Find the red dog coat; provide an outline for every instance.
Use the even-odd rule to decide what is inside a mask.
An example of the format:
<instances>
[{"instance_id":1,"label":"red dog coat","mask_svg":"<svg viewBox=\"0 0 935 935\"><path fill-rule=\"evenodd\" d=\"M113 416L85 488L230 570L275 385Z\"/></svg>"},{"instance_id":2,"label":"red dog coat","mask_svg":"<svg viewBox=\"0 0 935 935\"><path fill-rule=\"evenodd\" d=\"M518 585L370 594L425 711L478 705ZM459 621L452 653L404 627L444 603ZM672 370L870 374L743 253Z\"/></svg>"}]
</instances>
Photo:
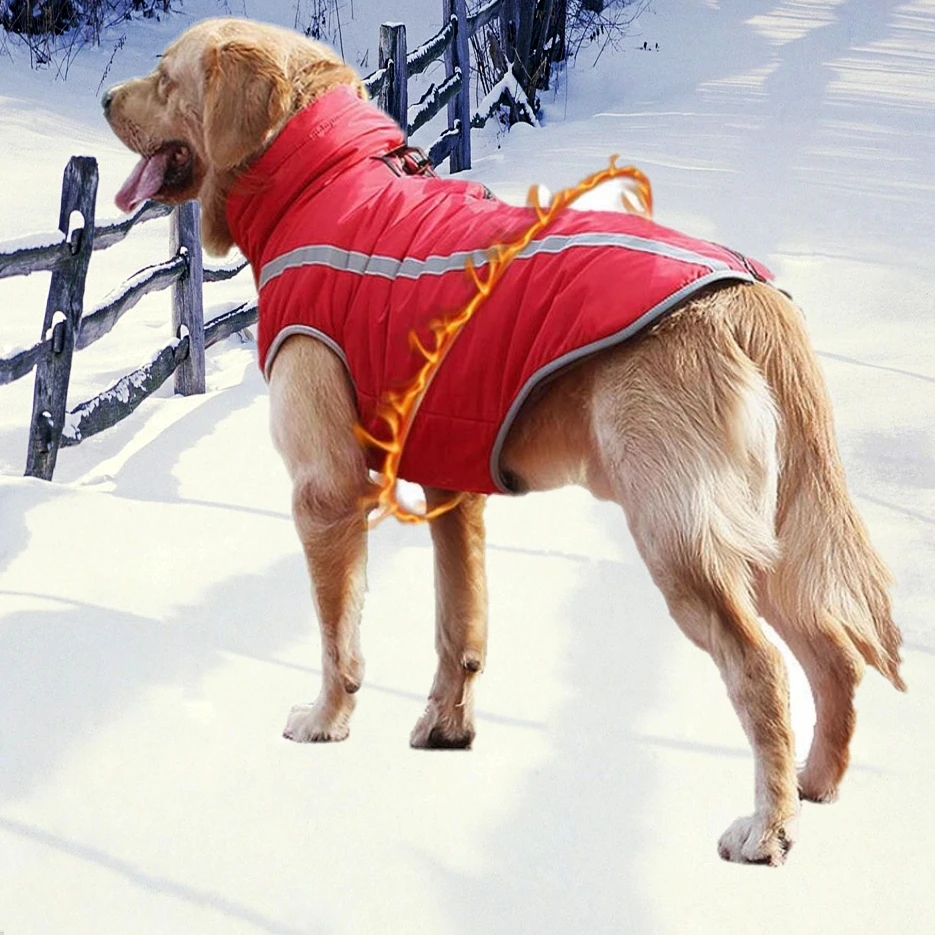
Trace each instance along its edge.
<instances>
[{"instance_id":1,"label":"red dog coat","mask_svg":"<svg viewBox=\"0 0 935 935\"><path fill-rule=\"evenodd\" d=\"M362 426L375 437L387 438L387 428L374 414L384 391L407 387L423 361L409 343L412 330L430 347L429 322L456 315L476 292L464 266L470 256L482 274L490 245L514 240L533 224L533 209L506 205L477 183L419 175L402 175L384 156L404 142L396 122L343 86L325 94L291 120L228 198L227 215L232 235L252 265L259 292L259 361L268 379L280 344L291 334L309 334L323 341L343 359L353 385ZM502 445L521 406L540 382L571 362L628 338L703 287L715 281L770 278L768 271L725 248L691 238L624 212L566 210L522 251L461 333L436 374L415 418L403 453L399 476L414 482L457 491L510 492L498 462ZM370 467L380 471L384 454L375 449L368 453Z\"/></svg>"}]
</instances>

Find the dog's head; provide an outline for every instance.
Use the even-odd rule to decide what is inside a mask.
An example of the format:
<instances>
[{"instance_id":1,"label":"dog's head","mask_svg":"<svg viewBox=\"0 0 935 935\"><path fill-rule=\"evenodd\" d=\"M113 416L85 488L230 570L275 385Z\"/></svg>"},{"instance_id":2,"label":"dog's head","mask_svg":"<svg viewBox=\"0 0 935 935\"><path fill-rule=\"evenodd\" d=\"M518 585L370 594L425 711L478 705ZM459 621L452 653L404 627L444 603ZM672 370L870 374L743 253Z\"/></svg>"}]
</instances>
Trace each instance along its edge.
<instances>
[{"instance_id":1,"label":"dog's head","mask_svg":"<svg viewBox=\"0 0 935 935\"><path fill-rule=\"evenodd\" d=\"M359 77L330 48L294 32L269 25L231 18L206 20L189 29L166 50L152 74L125 82L108 90L101 99L106 117L120 141L142 157L116 197L118 207L127 212L149 198L173 204L199 197L203 207L203 239L210 252L223 253L232 245L224 214L224 201L233 181L265 148L291 116L331 88L344 83L355 88L362 98L367 96Z\"/></svg>"}]
</instances>

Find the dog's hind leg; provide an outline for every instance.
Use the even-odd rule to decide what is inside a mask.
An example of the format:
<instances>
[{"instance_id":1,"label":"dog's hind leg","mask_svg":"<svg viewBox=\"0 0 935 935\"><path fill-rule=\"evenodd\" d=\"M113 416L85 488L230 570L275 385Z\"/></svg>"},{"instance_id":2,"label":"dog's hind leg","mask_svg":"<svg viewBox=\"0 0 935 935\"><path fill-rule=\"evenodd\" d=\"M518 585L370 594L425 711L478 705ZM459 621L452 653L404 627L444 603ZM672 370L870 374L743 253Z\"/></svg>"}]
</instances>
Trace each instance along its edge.
<instances>
[{"instance_id":1,"label":"dog's hind leg","mask_svg":"<svg viewBox=\"0 0 935 935\"><path fill-rule=\"evenodd\" d=\"M800 312L780 292L765 286L738 288L725 308L731 330L746 354L757 363L768 382L779 409L781 473L779 478L776 529L780 547L779 559L761 578L758 597L761 614L774 626L805 669L816 705L816 725L808 760L799 778L802 797L813 801L833 801L849 761L849 742L855 727L854 693L867 663L875 667L898 688L906 688L899 674L901 634L893 622L889 591L891 576L871 543L866 528L850 496L835 439L830 401L817 359L811 349Z\"/></svg>"},{"instance_id":2,"label":"dog's hind leg","mask_svg":"<svg viewBox=\"0 0 935 935\"><path fill-rule=\"evenodd\" d=\"M368 478L363 454L352 430L357 416L341 362L320 342L307 337L290 337L278 352L270 383L271 424L273 439L285 462L293 483L292 505L294 521L304 551L320 625L322 656L322 687L316 702L294 706L289 716L283 736L299 742L345 740L357 693L364 674L364 661L360 651L359 626L365 588L367 529L366 514L362 499Z\"/></svg>"},{"instance_id":3,"label":"dog's hind leg","mask_svg":"<svg viewBox=\"0 0 935 935\"><path fill-rule=\"evenodd\" d=\"M436 646L438 665L426 709L411 734L410 745L420 748L465 748L470 746L475 734L473 711L473 684L483 667L486 653L487 618L487 592L484 559L485 537L483 515L486 497L475 494L463 495L458 505L430 521L435 557L436 620ZM426 487L427 508L433 509L450 500L454 494Z\"/></svg>"},{"instance_id":4,"label":"dog's hind leg","mask_svg":"<svg viewBox=\"0 0 935 935\"><path fill-rule=\"evenodd\" d=\"M807 676L815 705L816 719L812 741L805 766L799 774L798 781L801 798L816 802L831 802L837 798L838 787L849 763L849 746L856 724L854 696L865 669L865 662L846 635L844 628L830 616L814 613L798 614L794 620L765 597L765 589L761 589L760 612L774 627L795 656Z\"/></svg>"},{"instance_id":5,"label":"dog's hind leg","mask_svg":"<svg viewBox=\"0 0 935 935\"><path fill-rule=\"evenodd\" d=\"M732 560L726 554L717 559L717 572L701 563L688 563L647 556L653 577L664 594L672 616L691 641L711 654L719 669L730 699L755 754L755 814L737 819L718 840L719 856L733 862L781 864L794 841L798 813L792 732L789 717L786 672L780 655L760 629L749 591L746 570L741 566L730 568Z\"/></svg>"},{"instance_id":6,"label":"dog's hind leg","mask_svg":"<svg viewBox=\"0 0 935 935\"><path fill-rule=\"evenodd\" d=\"M607 486L625 511L634 539L676 622L688 638L713 656L755 755L755 813L734 822L720 839L718 849L723 858L736 862L780 864L793 842L799 808L785 669L780 655L760 628L753 595L754 576L776 559L773 529L777 474L775 410L766 382L712 315L684 325L677 312L659 334L651 334L616 364L606 365L598 376L593 415Z\"/></svg>"}]
</instances>

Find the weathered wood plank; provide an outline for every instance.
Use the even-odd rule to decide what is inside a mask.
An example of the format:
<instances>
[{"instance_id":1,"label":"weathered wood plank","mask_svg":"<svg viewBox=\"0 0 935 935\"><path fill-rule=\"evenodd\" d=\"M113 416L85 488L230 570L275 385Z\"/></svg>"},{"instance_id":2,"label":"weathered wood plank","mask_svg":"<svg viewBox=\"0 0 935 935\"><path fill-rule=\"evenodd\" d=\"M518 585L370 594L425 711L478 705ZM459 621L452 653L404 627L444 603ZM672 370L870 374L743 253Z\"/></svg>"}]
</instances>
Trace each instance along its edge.
<instances>
[{"instance_id":1,"label":"weathered wood plank","mask_svg":"<svg viewBox=\"0 0 935 935\"><path fill-rule=\"evenodd\" d=\"M437 86L433 84L420 103L412 122L408 126L407 131L410 136L427 123L462 89L463 77L460 72L456 72Z\"/></svg>"},{"instance_id":2,"label":"weathered wood plank","mask_svg":"<svg viewBox=\"0 0 935 935\"><path fill-rule=\"evenodd\" d=\"M90 345L108 333L125 313L135 306L144 295L168 287L188 265L183 257L174 257L160 264L145 268L126 281L108 298L82 317L79 332L75 342L75 349L80 350ZM0 385L10 383L28 374L43 355L49 352L51 345L51 338L0 360Z\"/></svg>"},{"instance_id":3,"label":"weathered wood plank","mask_svg":"<svg viewBox=\"0 0 935 935\"><path fill-rule=\"evenodd\" d=\"M515 45L514 75L520 83L528 99L532 101L535 91L532 85L530 68L536 0L516 0L516 11L517 15Z\"/></svg>"},{"instance_id":4,"label":"weathered wood plank","mask_svg":"<svg viewBox=\"0 0 935 935\"><path fill-rule=\"evenodd\" d=\"M60 447L70 447L95 434L118 423L128 416L147 398L160 388L185 360L189 354L190 342L187 336L163 348L150 363L121 378L113 386L78 406L67 414ZM219 315L205 325L204 343L207 348L255 324L258 319L257 299L253 299Z\"/></svg>"},{"instance_id":5,"label":"weathered wood plank","mask_svg":"<svg viewBox=\"0 0 935 935\"><path fill-rule=\"evenodd\" d=\"M369 95L372 99L377 98L383 87L387 77L387 69L381 68L362 79L362 81Z\"/></svg>"},{"instance_id":6,"label":"weathered wood plank","mask_svg":"<svg viewBox=\"0 0 935 935\"><path fill-rule=\"evenodd\" d=\"M187 259L187 271L173 285L173 327L176 337L180 338L187 334L190 338L190 348L188 356L175 372L175 391L182 395L201 394L205 392L204 322L203 315L203 270L200 219L200 207L196 201L187 201L178 206L173 216L172 229L173 248Z\"/></svg>"},{"instance_id":7,"label":"weathered wood plank","mask_svg":"<svg viewBox=\"0 0 935 935\"><path fill-rule=\"evenodd\" d=\"M20 246L16 241L0 244L0 279L9 277L54 270L61 262L71 256L68 244L63 241L60 231L57 235L31 235L21 240L38 242ZM108 223L95 228L93 250L105 249L122 240L136 224L168 215L173 207L149 200L134 212L118 222Z\"/></svg>"},{"instance_id":8,"label":"weathered wood plank","mask_svg":"<svg viewBox=\"0 0 935 935\"><path fill-rule=\"evenodd\" d=\"M487 4L477 10L467 18L467 28L468 36L471 37L479 30L499 16L503 4L503 0L491 0Z\"/></svg>"},{"instance_id":9,"label":"weathered wood plank","mask_svg":"<svg viewBox=\"0 0 935 935\"><path fill-rule=\"evenodd\" d=\"M94 222L98 175L97 161L90 157L72 157L64 172L58 229L66 236L70 255L52 273L42 331L43 342L51 336L51 352L38 359L26 467L26 475L51 480L54 469L65 416L67 394L75 339L80 327L86 276L94 241Z\"/></svg>"},{"instance_id":10,"label":"weathered wood plank","mask_svg":"<svg viewBox=\"0 0 935 935\"><path fill-rule=\"evenodd\" d=\"M0 386L16 381L31 372L41 358L51 352L52 342L50 337L48 340L40 342L27 349L19 351L6 358L0 360Z\"/></svg>"},{"instance_id":11,"label":"weathered wood plank","mask_svg":"<svg viewBox=\"0 0 935 935\"><path fill-rule=\"evenodd\" d=\"M39 234L3 244L0 250L0 279L15 276L53 270L62 260L70 255L69 248L60 231L47 235Z\"/></svg>"},{"instance_id":12,"label":"weathered wood plank","mask_svg":"<svg viewBox=\"0 0 935 935\"><path fill-rule=\"evenodd\" d=\"M396 23L385 23L380 26L379 51L379 67L387 69L387 78L378 100L379 106L397 122L405 135L407 126L408 98L408 76L406 56L406 28L404 24Z\"/></svg>"},{"instance_id":13,"label":"weathered wood plank","mask_svg":"<svg viewBox=\"0 0 935 935\"><path fill-rule=\"evenodd\" d=\"M518 0L502 0L499 12L500 20L500 38L502 51L509 65L515 62L517 54L516 45L519 26L519 9Z\"/></svg>"},{"instance_id":14,"label":"weathered wood plank","mask_svg":"<svg viewBox=\"0 0 935 935\"><path fill-rule=\"evenodd\" d=\"M180 254L161 263L140 270L91 311L83 317L76 343L76 349L84 349L111 331L123 315L137 304L142 297L149 293L163 289L173 284L186 272L188 265L187 259Z\"/></svg>"},{"instance_id":15,"label":"weathered wood plank","mask_svg":"<svg viewBox=\"0 0 935 935\"><path fill-rule=\"evenodd\" d=\"M184 362L190 352L190 338L185 336L162 349L150 363L121 378L111 387L81 404L67 414L60 447L75 446L85 439L118 423L128 416L146 399L162 386ZM253 299L212 319L205 327L204 343L207 348L256 323L258 316L257 300Z\"/></svg>"},{"instance_id":16,"label":"weathered wood plank","mask_svg":"<svg viewBox=\"0 0 935 935\"><path fill-rule=\"evenodd\" d=\"M256 323L258 319L258 307L257 298L245 303L219 315L206 324L204 341L206 349L236 333Z\"/></svg>"},{"instance_id":17,"label":"weathered wood plank","mask_svg":"<svg viewBox=\"0 0 935 935\"><path fill-rule=\"evenodd\" d=\"M250 265L244 260L221 266L203 268L203 283L224 281L233 278Z\"/></svg>"},{"instance_id":18,"label":"weathered wood plank","mask_svg":"<svg viewBox=\"0 0 935 935\"><path fill-rule=\"evenodd\" d=\"M147 398L164 384L189 356L189 338L185 336L162 349L150 363L120 378L113 386L78 406L67 414L61 440L61 447L71 447L126 418Z\"/></svg>"},{"instance_id":19,"label":"weathered wood plank","mask_svg":"<svg viewBox=\"0 0 935 935\"><path fill-rule=\"evenodd\" d=\"M461 93L448 102L448 127L453 129L458 121L462 130L457 145L451 150L449 167L452 173L469 169L471 165L470 102L470 67L466 7L466 0L443 0L443 15L446 20L453 21L455 25L455 35L445 54L446 74L449 78L460 71L464 78Z\"/></svg>"},{"instance_id":20,"label":"weathered wood plank","mask_svg":"<svg viewBox=\"0 0 935 935\"><path fill-rule=\"evenodd\" d=\"M428 150L428 156L433 166L438 166L449 156L453 148L457 146L460 135L460 124L452 128L444 131Z\"/></svg>"},{"instance_id":21,"label":"weathered wood plank","mask_svg":"<svg viewBox=\"0 0 935 935\"><path fill-rule=\"evenodd\" d=\"M147 201L126 217L118 221L100 225L95 229L94 250L105 249L123 240L134 226L152 220L167 216L172 212L174 206L152 201Z\"/></svg>"},{"instance_id":22,"label":"weathered wood plank","mask_svg":"<svg viewBox=\"0 0 935 935\"><path fill-rule=\"evenodd\" d=\"M407 56L407 72L410 77L422 73L428 66L442 55L453 37L455 28L450 20L444 28L417 48Z\"/></svg>"}]
</instances>

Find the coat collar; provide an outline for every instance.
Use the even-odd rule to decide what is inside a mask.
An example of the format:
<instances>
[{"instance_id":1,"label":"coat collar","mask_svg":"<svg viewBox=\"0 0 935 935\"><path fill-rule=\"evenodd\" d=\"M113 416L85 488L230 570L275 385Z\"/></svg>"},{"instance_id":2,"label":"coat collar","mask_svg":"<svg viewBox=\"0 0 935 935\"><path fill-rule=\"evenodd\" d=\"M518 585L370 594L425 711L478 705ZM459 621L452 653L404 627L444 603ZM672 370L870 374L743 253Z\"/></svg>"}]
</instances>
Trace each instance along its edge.
<instances>
[{"instance_id":1,"label":"coat collar","mask_svg":"<svg viewBox=\"0 0 935 935\"><path fill-rule=\"evenodd\" d=\"M227 200L226 213L232 237L256 271L261 266L263 250L278 222L299 197L311 197L339 174L368 157L385 153L405 142L399 126L372 103L361 100L350 86L339 86L327 92L291 119L267 149L236 182Z\"/></svg>"}]
</instances>

